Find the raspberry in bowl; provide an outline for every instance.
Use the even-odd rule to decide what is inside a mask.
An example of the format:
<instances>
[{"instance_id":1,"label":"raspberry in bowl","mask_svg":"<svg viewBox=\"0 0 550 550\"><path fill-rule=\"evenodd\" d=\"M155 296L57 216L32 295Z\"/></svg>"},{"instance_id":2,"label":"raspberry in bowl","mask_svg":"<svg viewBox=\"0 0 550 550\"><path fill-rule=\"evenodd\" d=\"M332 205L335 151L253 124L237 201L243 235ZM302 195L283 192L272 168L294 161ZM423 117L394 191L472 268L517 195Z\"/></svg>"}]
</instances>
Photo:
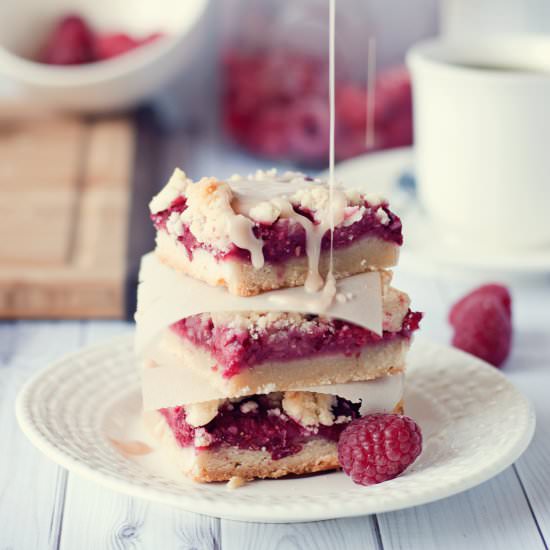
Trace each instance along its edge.
<instances>
[{"instance_id":1,"label":"raspberry in bowl","mask_svg":"<svg viewBox=\"0 0 550 550\"><path fill-rule=\"evenodd\" d=\"M99 0L92 2L81 0L43 2L39 0L23 0L16 2L0 2L0 74L13 82L35 101L58 109L97 113L129 108L150 97L171 80L182 74L201 44L201 29L208 15L208 0L181 2L174 0L142 0L138 9L130 9L124 0ZM67 16L71 16L63 31L44 60L54 64L39 63L35 59L60 21ZM139 47L130 47L136 40L140 41ZM151 40L157 33L162 33L161 37ZM96 34L102 40L94 40ZM92 62L100 58L102 62Z\"/></svg>"},{"instance_id":2,"label":"raspberry in bowl","mask_svg":"<svg viewBox=\"0 0 550 550\"><path fill-rule=\"evenodd\" d=\"M150 43L162 37L162 33L151 33L144 37L136 37L120 32L101 33L96 30L81 16L74 14L70 14L61 18L55 25L35 57L36 61L50 65L81 65L100 62L128 53L136 48Z\"/></svg>"}]
</instances>

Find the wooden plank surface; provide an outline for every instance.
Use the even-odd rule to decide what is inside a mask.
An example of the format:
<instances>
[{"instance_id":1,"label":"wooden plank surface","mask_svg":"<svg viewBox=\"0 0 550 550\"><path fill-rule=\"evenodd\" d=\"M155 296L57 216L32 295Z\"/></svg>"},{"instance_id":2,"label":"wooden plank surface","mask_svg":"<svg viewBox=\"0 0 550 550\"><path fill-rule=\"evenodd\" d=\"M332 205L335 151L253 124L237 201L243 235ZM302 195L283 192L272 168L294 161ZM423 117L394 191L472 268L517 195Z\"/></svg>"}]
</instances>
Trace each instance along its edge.
<instances>
[{"instance_id":1,"label":"wooden plank surface","mask_svg":"<svg viewBox=\"0 0 550 550\"><path fill-rule=\"evenodd\" d=\"M538 285L522 289L520 299L516 301L515 315L517 325L521 328L515 334L515 343L510 368L506 370L509 377L534 403L537 416L537 423L534 439L528 451L518 461L515 467L524 491L528 497L531 509L541 536L550 544L550 402L549 398L550 386L550 303L550 284Z\"/></svg>"},{"instance_id":2,"label":"wooden plank surface","mask_svg":"<svg viewBox=\"0 0 550 550\"><path fill-rule=\"evenodd\" d=\"M86 550L132 548L175 550L183 548L190 549L215 549L220 547L219 520L182 511L162 505L128 497L103 488L89 481L71 475L69 480L60 539L60 549L71 549Z\"/></svg>"},{"instance_id":3,"label":"wooden plank surface","mask_svg":"<svg viewBox=\"0 0 550 550\"><path fill-rule=\"evenodd\" d=\"M544 546L530 512L528 502L522 491L514 471L511 468L496 478L475 489L440 502L379 516L380 533L384 548L398 548L402 550L422 549L427 550L479 548L490 550L521 548L525 550L543 550Z\"/></svg>"},{"instance_id":4,"label":"wooden plank surface","mask_svg":"<svg viewBox=\"0 0 550 550\"><path fill-rule=\"evenodd\" d=\"M6 106L0 105L0 231L5 237L0 242L0 317L15 318L47 318L124 317L127 265L128 221L135 135L133 120L127 117L99 118L94 119L36 113L36 118L32 118L21 108L13 108L8 115Z\"/></svg>"},{"instance_id":5,"label":"wooden plank surface","mask_svg":"<svg viewBox=\"0 0 550 550\"><path fill-rule=\"evenodd\" d=\"M375 516L368 517L293 524L252 524L225 520L221 520L221 538L223 550L287 550L347 549L378 550L382 548L378 537Z\"/></svg>"},{"instance_id":6,"label":"wooden plank surface","mask_svg":"<svg viewBox=\"0 0 550 550\"><path fill-rule=\"evenodd\" d=\"M0 369L0 432L2 439L0 450L0 549L13 549L56 548L65 501L65 491L67 472L47 459L34 448L18 428L15 417L14 403L17 392L28 376L38 368L65 353L76 349L81 343L81 328L79 324L70 322L44 322L40 323L22 322L17 324L3 325L0 334L0 348L5 351Z\"/></svg>"}]
</instances>

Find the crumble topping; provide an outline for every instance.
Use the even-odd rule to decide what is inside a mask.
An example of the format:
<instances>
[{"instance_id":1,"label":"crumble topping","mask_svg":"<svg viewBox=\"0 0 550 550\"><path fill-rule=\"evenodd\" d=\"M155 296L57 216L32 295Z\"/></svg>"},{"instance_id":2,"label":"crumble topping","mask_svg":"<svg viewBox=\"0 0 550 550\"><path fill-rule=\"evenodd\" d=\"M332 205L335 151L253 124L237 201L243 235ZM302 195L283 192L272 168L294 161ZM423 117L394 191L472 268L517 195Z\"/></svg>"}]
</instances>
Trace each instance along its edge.
<instances>
[{"instance_id":1,"label":"crumble topping","mask_svg":"<svg viewBox=\"0 0 550 550\"><path fill-rule=\"evenodd\" d=\"M166 227L168 233L177 236L182 234L182 224L188 225L190 231L199 242L213 245L225 252L232 243L230 228L237 218L242 216L253 222L271 225L281 216L286 217L279 200L284 199L294 206L311 212L316 221L320 221L328 209L329 199L329 188L327 183L317 178L310 178L299 172L286 172L279 175L275 169L264 171L260 170L246 177L235 174L226 181L219 181L214 178L203 178L194 184L181 169L176 169L165 187L154 198L149 204L152 215L167 209L177 197L184 196L187 202L185 210L180 213L173 212ZM371 207L376 208L383 203L384 199L377 195L363 193L356 189L346 189L336 186L345 196L347 204L344 210L344 219L341 225L346 227L360 220L366 211L363 203L366 199ZM389 218L385 212L379 211L377 215L382 224L389 224Z\"/></svg>"},{"instance_id":2,"label":"crumble topping","mask_svg":"<svg viewBox=\"0 0 550 550\"><path fill-rule=\"evenodd\" d=\"M224 399L215 400L185 405L186 419L187 423L192 426L195 427L203 426L207 424L217 415L219 406L224 402Z\"/></svg>"},{"instance_id":3,"label":"crumble topping","mask_svg":"<svg viewBox=\"0 0 550 550\"><path fill-rule=\"evenodd\" d=\"M232 193L228 183L219 181L214 178L204 178L196 183L188 186L186 195L187 207L180 215L181 222L187 225L192 233L199 242L213 244L221 250L228 250L231 244L231 240L228 233L227 217L236 217L231 205Z\"/></svg>"},{"instance_id":4,"label":"crumble topping","mask_svg":"<svg viewBox=\"0 0 550 550\"><path fill-rule=\"evenodd\" d=\"M249 312L221 312L205 313L206 318L211 318L215 326L222 326L237 330L246 330L251 333L252 338L254 338L254 334L272 328L280 330L295 328L306 332L311 323L304 314L293 312L261 312L251 311Z\"/></svg>"},{"instance_id":5,"label":"crumble topping","mask_svg":"<svg viewBox=\"0 0 550 550\"><path fill-rule=\"evenodd\" d=\"M244 414L248 414L248 413L256 411L258 409L258 405L257 402L250 400L251 401L246 401L240 405L240 411Z\"/></svg>"},{"instance_id":6,"label":"crumble topping","mask_svg":"<svg viewBox=\"0 0 550 550\"><path fill-rule=\"evenodd\" d=\"M374 193L363 193L363 198L368 202L370 206L375 207L379 206L387 202L385 198L381 195Z\"/></svg>"},{"instance_id":7,"label":"crumble topping","mask_svg":"<svg viewBox=\"0 0 550 550\"><path fill-rule=\"evenodd\" d=\"M167 233L170 235L179 236L183 234L183 224L181 220L180 214L176 212L172 212L168 218L166 224Z\"/></svg>"},{"instance_id":8,"label":"crumble topping","mask_svg":"<svg viewBox=\"0 0 550 550\"><path fill-rule=\"evenodd\" d=\"M288 416L306 428L314 428L320 425L329 426L349 421L348 417L335 417L332 410L337 401L337 396L328 394L300 391L288 391L284 392L267 392L263 395L273 405L267 412L268 416ZM253 398L235 398L219 399L210 401L185 405L185 418L187 423L195 429L194 446L205 447L210 444L209 435L204 427L216 417L220 408L225 405L229 411L238 406L242 414L252 414L258 411L259 405Z\"/></svg>"},{"instance_id":9,"label":"crumble topping","mask_svg":"<svg viewBox=\"0 0 550 550\"><path fill-rule=\"evenodd\" d=\"M345 227L348 227L361 220L366 212L366 208L363 206L352 206L350 207L346 207L344 211L344 220L341 224Z\"/></svg>"},{"instance_id":10,"label":"crumble topping","mask_svg":"<svg viewBox=\"0 0 550 550\"><path fill-rule=\"evenodd\" d=\"M242 331L247 331L252 339L258 338L261 334L270 329L277 331L284 330L297 330L304 333L310 332L321 323L331 325L332 321L330 317L293 312L276 312L240 311L230 312L216 312L199 314L204 322L211 321L215 327L223 327L237 332ZM410 300L407 294L389 286L389 274L385 279L383 287L383 329L392 332L398 332L401 328L403 320L410 306ZM335 297L336 301L340 303L348 302L354 299L353 293L338 292Z\"/></svg>"},{"instance_id":11,"label":"crumble topping","mask_svg":"<svg viewBox=\"0 0 550 550\"><path fill-rule=\"evenodd\" d=\"M195 447L206 447L210 446L213 441L212 435L208 433L206 429L202 427L200 427L195 430L194 436L194 440L193 442Z\"/></svg>"},{"instance_id":12,"label":"crumble topping","mask_svg":"<svg viewBox=\"0 0 550 550\"><path fill-rule=\"evenodd\" d=\"M363 194L357 189L352 189L346 188L345 190L344 188L344 193L350 205L359 205L363 203L364 194Z\"/></svg>"},{"instance_id":13,"label":"crumble topping","mask_svg":"<svg viewBox=\"0 0 550 550\"><path fill-rule=\"evenodd\" d=\"M283 409L287 415L303 426L314 427L321 425L330 426L334 424L334 417L332 409L336 402L336 396L327 394L308 392L288 391L284 393L282 404Z\"/></svg>"},{"instance_id":14,"label":"crumble topping","mask_svg":"<svg viewBox=\"0 0 550 550\"><path fill-rule=\"evenodd\" d=\"M176 168L168 182L165 186L150 202L149 207L152 214L155 214L164 210L168 209L174 200L185 193L188 186L192 184L192 180L188 178L184 172L178 168Z\"/></svg>"},{"instance_id":15,"label":"crumble topping","mask_svg":"<svg viewBox=\"0 0 550 550\"><path fill-rule=\"evenodd\" d=\"M281 211L279 207L271 202L267 201L264 201L251 208L249 212L249 216L254 220L260 223L271 224L275 222L280 215Z\"/></svg>"},{"instance_id":16,"label":"crumble topping","mask_svg":"<svg viewBox=\"0 0 550 550\"><path fill-rule=\"evenodd\" d=\"M314 212L318 210L327 210L329 206L329 188L321 185L316 185L300 189L290 196L290 202L294 205L306 210Z\"/></svg>"},{"instance_id":17,"label":"crumble topping","mask_svg":"<svg viewBox=\"0 0 550 550\"><path fill-rule=\"evenodd\" d=\"M276 384L274 383L269 383L258 389L258 392L262 394L274 394L276 389Z\"/></svg>"},{"instance_id":18,"label":"crumble topping","mask_svg":"<svg viewBox=\"0 0 550 550\"><path fill-rule=\"evenodd\" d=\"M232 476L228 481L226 486L228 490L234 490L243 486L246 484L246 480L244 478L237 476Z\"/></svg>"},{"instance_id":19,"label":"crumble topping","mask_svg":"<svg viewBox=\"0 0 550 550\"><path fill-rule=\"evenodd\" d=\"M375 214L377 218L383 225L387 225L390 223L390 219L388 215L385 210L381 209L379 209Z\"/></svg>"}]
</instances>

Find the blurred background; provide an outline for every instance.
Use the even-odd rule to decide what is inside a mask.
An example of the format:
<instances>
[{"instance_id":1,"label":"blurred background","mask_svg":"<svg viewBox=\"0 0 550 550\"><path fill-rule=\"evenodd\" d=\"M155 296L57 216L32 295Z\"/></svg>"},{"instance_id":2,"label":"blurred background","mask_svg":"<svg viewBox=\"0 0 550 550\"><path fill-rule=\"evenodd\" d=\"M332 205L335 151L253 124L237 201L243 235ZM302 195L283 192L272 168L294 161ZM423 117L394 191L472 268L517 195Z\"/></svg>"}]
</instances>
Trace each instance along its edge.
<instances>
[{"instance_id":1,"label":"blurred background","mask_svg":"<svg viewBox=\"0 0 550 550\"><path fill-rule=\"evenodd\" d=\"M146 205L177 164L195 179L207 174L226 177L236 172L249 173L260 167L296 168L316 174L328 164L328 0L136 0L130 4L127 0L5 0L0 7L0 218L4 237L0 246L0 316L7 318L123 317L132 312L135 275L140 255L153 246ZM550 6L542 0L338 0L337 5L336 54L336 160L341 161L398 148L402 157L380 168L379 179L396 179L397 208L404 208L415 192L410 158L413 139L413 108L410 76L405 66L406 51L425 38L483 36L489 32L545 32L550 30ZM374 81L367 82L368 43L376 40ZM361 177L362 171L348 170L351 180ZM370 123L374 131L370 141L365 138Z\"/></svg>"}]
</instances>

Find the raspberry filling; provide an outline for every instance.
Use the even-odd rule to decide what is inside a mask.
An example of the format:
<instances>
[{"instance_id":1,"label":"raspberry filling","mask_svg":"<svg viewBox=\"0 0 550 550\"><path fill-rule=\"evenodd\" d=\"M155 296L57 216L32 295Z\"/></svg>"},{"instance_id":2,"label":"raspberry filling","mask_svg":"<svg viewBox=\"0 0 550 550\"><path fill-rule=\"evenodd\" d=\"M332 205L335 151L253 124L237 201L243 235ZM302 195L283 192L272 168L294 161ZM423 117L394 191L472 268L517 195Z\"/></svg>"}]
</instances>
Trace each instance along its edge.
<instances>
[{"instance_id":1,"label":"raspberry filling","mask_svg":"<svg viewBox=\"0 0 550 550\"><path fill-rule=\"evenodd\" d=\"M332 411L335 417L344 421L328 426L305 427L282 412L281 402L282 394L272 394L268 395L257 395L250 398L245 398L239 403L226 402L220 408L216 417L204 426L197 428L190 426L186 421L185 409L181 406L159 410L166 420L180 446L187 447L194 444L195 435L200 434L201 441L208 440L208 446L194 446L200 450L214 450L221 447L236 447L242 450L260 451L264 450L270 453L272 459L276 460L298 453L306 442L314 438L321 438L337 442L340 434L350 421L360 416L359 411L360 405L338 397ZM254 401L258 406L247 412L242 412L241 403Z\"/></svg>"},{"instance_id":2,"label":"raspberry filling","mask_svg":"<svg viewBox=\"0 0 550 550\"><path fill-rule=\"evenodd\" d=\"M385 241L392 242L399 246L403 243L401 221L388 207L385 203L373 207L366 200L363 204L365 211L361 218L348 226L341 226L336 228L334 234L334 248L339 249L347 247L363 237L375 237ZM265 261L274 264L281 263L291 258L306 256L306 232L299 223L282 218L271 224L256 224L253 230L256 237L264 241L263 252ZM233 244L228 251L223 251L198 241L191 232L188 226L183 225L182 233L178 238L179 242L185 247L190 257L196 249L205 249L221 260L236 258L250 263L250 252ZM185 198L179 197L173 201L169 208L156 214L150 216L157 230L165 230L168 217L172 212L181 213L187 208ZM328 230L322 241L322 250L330 250L330 235ZM294 210L313 221L312 212L294 207ZM380 222L378 211L385 212L389 221L385 224Z\"/></svg>"},{"instance_id":3,"label":"raspberry filling","mask_svg":"<svg viewBox=\"0 0 550 550\"><path fill-rule=\"evenodd\" d=\"M171 325L173 331L196 346L208 350L222 368L222 375L227 379L247 368L251 368L266 361L285 361L328 354L343 354L347 356L358 356L365 346L391 341L400 338L409 338L414 331L418 329L422 314L408 310L399 332L383 331L382 336L346 321L324 318L314 315L304 316L304 323L295 327L277 327L269 326L264 329L249 330L224 326L215 326L210 316L206 314L194 315L183 319Z\"/></svg>"}]
</instances>

